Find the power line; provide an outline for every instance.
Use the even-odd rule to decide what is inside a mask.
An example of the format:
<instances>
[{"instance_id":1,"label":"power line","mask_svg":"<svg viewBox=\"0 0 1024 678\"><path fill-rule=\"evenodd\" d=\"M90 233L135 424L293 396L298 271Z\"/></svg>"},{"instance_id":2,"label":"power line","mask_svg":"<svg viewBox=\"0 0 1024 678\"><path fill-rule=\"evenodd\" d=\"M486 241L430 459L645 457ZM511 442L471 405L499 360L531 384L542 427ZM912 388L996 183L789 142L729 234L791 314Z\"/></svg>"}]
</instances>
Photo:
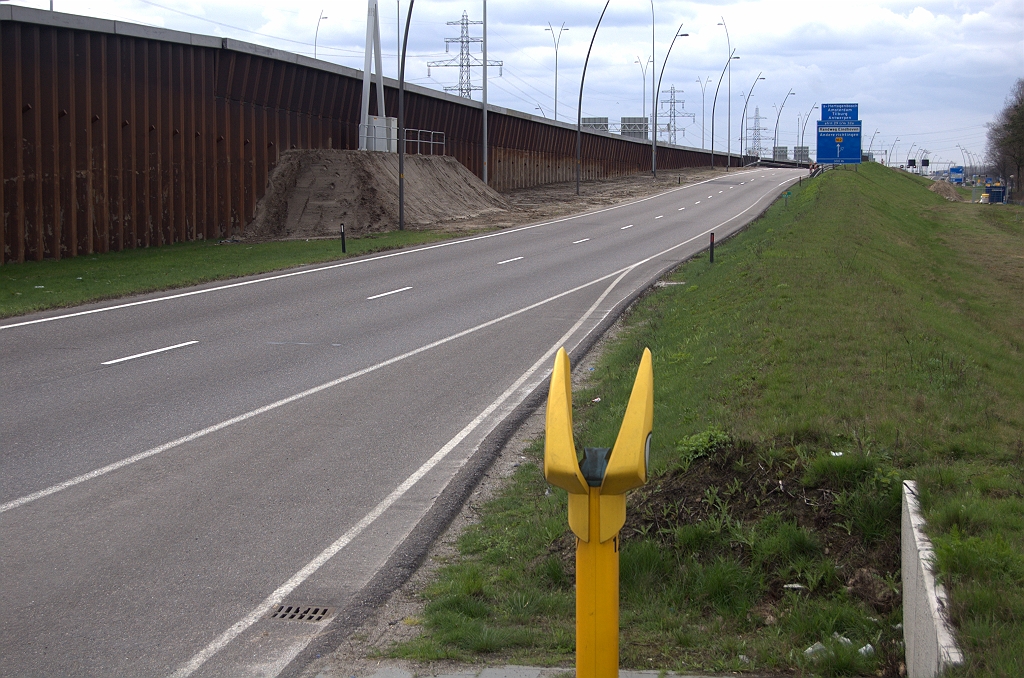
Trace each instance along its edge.
<instances>
[{"instance_id":1,"label":"power line","mask_svg":"<svg viewBox=\"0 0 1024 678\"><path fill-rule=\"evenodd\" d=\"M445 86L444 91L449 92L457 92L460 97L472 99L472 91L482 89L482 87L472 85L471 78L471 66L483 66L483 61L470 54L470 46L475 43L482 43L483 39L469 36L469 25L481 25L483 21L469 21L468 14L465 10L460 20L447 22L447 25L460 26L460 36L456 38L445 38L447 53L451 44L457 43L460 47L458 56L442 61L436 61L427 63L429 76L431 67L459 67L459 84L455 86ZM487 65L499 66L499 78L501 74L502 61L488 60Z\"/></svg>"}]
</instances>

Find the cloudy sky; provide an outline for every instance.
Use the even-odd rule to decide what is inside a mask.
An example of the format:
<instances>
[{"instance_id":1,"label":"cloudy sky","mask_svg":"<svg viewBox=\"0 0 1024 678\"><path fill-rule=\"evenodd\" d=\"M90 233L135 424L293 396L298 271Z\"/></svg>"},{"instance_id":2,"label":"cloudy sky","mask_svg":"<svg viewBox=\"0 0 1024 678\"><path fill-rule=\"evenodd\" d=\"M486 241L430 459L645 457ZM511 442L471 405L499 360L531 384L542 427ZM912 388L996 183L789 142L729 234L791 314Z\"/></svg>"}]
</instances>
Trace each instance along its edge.
<instances>
[{"instance_id":1,"label":"cloudy sky","mask_svg":"<svg viewBox=\"0 0 1024 678\"><path fill-rule=\"evenodd\" d=\"M1024 1L994 0L985 3L956 0L859 0L853 3L824 0L758 0L715 2L654 1L655 27L653 54L658 71L680 22L688 36L678 38L664 73L660 99L666 100L673 85L691 117L677 118L679 144L710 147L712 99L729 52L723 18L736 56L731 73L732 149L738 151L744 97L760 72L747 113L760 112L765 147L771 147L777 119L779 145L796 146L800 123L811 113L804 137L813 154L815 105L838 102L859 102L866 150L874 135L873 150L896 148L894 156L904 162L910 150L928 149L934 164L961 160L960 146L978 155L984 154L986 125L1002 105L1015 79L1024 76ZM117 19L199 33L229 37L313 56L315 34L318 58L362 69L366 0L272 2L261 0L55 0L56 11ZM562 3L539 0L491 0L488 6L488 57L503 62L502 77L492 68L488 99L490 103L552 118L554 106L555 51L549 26L565 25L558 51L558 119L575 121L581 72L587 47L604 3L600 0L576 0ZM622 117L651 114L650 70L644 79L639 62L647 63L652 54L651 1L612 0L594 44L582 106L584 116ZM458 68L427 68L427 63L456 56L458 49L446 55L444 38L459 36L459 27L446 25L467 11L471 21L482 18L482 1L418 0L410 29L408 81L438 89L458 83ZM399 3L403 23L409 0L380 0L385 74L396 76ZM716 106L715 146L721 149L728 143L728 75ZM47 9L49 0L14 0L15 4ZM667 105L659 106L659 124L666 122ZM480 84L480 69L473 69L473 85ZM481 26L471 26L471 36L481 36ZM701 85L710 76L702 105Z\"/></svg>"}]
</instances>

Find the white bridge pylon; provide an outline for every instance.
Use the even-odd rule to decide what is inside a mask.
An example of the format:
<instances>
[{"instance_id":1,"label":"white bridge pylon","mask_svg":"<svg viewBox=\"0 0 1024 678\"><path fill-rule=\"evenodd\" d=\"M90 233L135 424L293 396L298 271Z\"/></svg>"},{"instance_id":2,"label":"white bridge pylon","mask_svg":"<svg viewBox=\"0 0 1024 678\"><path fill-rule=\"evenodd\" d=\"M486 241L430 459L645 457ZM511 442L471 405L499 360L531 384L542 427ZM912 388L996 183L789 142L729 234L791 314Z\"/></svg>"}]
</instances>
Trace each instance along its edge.
<instances>
[{"instance_id":1,"label":"white bridge pylon","mask_svg":"<svg viewBox=\"0 0 1024 678\"><path fill-rule=\"evenodd\" d=\"M378 0L368 0L367 22L361 103L361 112L359 132L359 150L381 150L396 144L391 140L390 127L386 121L379 12ZM375 68L377 96L377 115L383 124L381 126L386 135L385 139L377 139L377 124L371 125L369 112L371 79L371 53Z\"/></svg>"}]
</instances>

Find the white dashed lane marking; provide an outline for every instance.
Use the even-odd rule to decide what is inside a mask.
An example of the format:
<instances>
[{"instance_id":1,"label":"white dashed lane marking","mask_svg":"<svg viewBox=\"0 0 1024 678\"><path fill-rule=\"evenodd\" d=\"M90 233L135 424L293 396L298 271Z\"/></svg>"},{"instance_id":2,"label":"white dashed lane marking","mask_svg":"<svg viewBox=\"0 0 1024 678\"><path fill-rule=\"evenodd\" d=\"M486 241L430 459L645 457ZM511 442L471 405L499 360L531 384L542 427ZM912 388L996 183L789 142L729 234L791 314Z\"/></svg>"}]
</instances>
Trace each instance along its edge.
<instances>
[{"instance_id":1,"label":"white dashed lane marking","mask_svg":"<svg viewBox=\"0 0 1024 678\"><path fill-rule=\"evenodd\" d=\"M379 294L368 297L367 300L373 300L387 296L403 292L412 289L411 285L402 288Z\"/></svg>"}]
</instances>

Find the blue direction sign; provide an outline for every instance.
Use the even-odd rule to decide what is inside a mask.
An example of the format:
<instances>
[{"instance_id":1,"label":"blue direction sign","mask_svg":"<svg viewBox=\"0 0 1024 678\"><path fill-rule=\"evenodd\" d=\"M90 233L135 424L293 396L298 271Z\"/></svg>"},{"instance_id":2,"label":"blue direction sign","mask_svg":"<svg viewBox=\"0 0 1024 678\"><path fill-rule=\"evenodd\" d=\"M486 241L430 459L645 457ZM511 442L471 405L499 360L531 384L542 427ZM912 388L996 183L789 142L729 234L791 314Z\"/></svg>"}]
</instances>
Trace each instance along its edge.
<instances>
[{"instance_id":1,"label":"blue direction sign","mask_svg":"<svg viewBox=\"0 0 1024 678\"><path fill-rule=\"evenodd\" d=\"M951 167L949 171L949 176L950 182L957 184L962 184L964 181L964 167L960 166Z\"/></svg>"},{"instance_id":2,"label":"blue direction sign","mask_svg":"<svg viewBox=\"0 0 1024 678\"><path fill-rule=\"evenodd\" d=\"M820 164L861 164L861 120L850 120L848 121L818 121L817 126L817 146L816 161Z\"/></svg>"},{"instance_id":3,"label":"blue direction sign","mask_svg":"<svg viewBox=\"0 0 1024 678\"><path fill-rule=\"evenodd\" d=\"M822 116L821 121L859 121L859 105L855 103L840 103L838 104L822 104L821 110Z\"/></svg>"}]
</instances>

